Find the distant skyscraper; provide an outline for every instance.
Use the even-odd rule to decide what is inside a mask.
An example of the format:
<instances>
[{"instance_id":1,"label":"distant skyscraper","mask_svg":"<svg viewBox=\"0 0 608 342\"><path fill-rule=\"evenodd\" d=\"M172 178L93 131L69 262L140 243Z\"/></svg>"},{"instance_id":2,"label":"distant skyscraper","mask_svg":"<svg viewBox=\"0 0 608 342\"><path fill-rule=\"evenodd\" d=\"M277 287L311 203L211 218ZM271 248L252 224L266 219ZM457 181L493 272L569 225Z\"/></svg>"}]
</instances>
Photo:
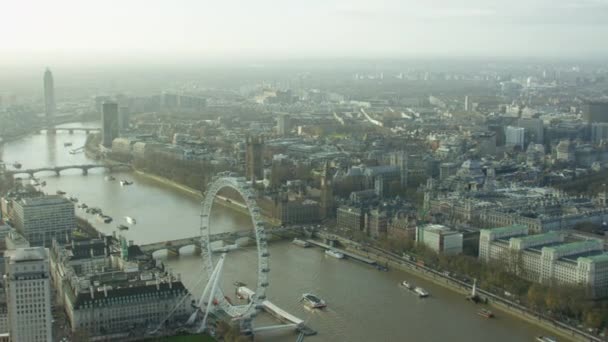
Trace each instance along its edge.
<instances>
[{"instance_id":1,"label":"distant skyscraper","mask_svg":"<svg viewBox=\"0 0 608 342\"><path fill-rule=\"evenodd\" d=\"M600 122L608 122L608 101L591 101L584 104L583 109L583 117L585 121L589 123Z\"/></svg>"},{"instance_id":2,"label":"distant skyscraper","mask_svg":"<svg viewBox=\"0 0 608 342\"><path fill-rule=\"evenodd\" d=\"M263 147L264 143L262 138L258 137L248 137L246 141L246 177L253 182L263 179Z\"/></svg>"},{"instance_id":3,"label":"distant skyscraper","mask_svg":"<svg viewBox=\"0 0 608 342\"><path fill-rule=\"evenodd\" d=\"M522 148L524 147L524 133L525 129L520 127L507 126L505 129L506 145L511 147L518 146Z\"/></svg>"},{"instance_id":4,"label":"distant skyscraper","mask_svg":"<svg viewBox=\"0 0 608 342\"><path fill-rule=\"evenodd\" d=\"M591 139L593 143L598 144L603 141L608 141L608 123L592 123L591 126Z\"/></svg>"},{"instance_id":5,"label":"distant skyscraper","mask_svg":"<svg viewBox=\"0 0 608 342\"><path fill-rule=\"evenodd\" d=\"M531 141L529 142L533 142L541 144L544 142L544 131L543 120L536 118L520 118L517 122L517 126L525 129L529 134Z\"/></svg>"},{"instance_id":6,"label":"distant skyscraper","mask_svg":"<svg viewBox=\"0 0 608 342\"><path fill-rule=\"evenodd\" d=\"M470 105L469 100L470 102L469 96L465 96L464 106L464 110L467 112L469 112L470 108Z\"/></svg>"},{"instance_id":7,"label":"distant skyscraper","mask_svg":"<svg viewBox=\"0 0 608 342\"><path fill-rule=\"evenodd\" d=\"M111 148L113 140L119 136L119 125L118 104L111 102L107 102L103 104L102 115L102 145L108 148Z\"/></svg>"},{"instance_id":8,"label":"distant skyscraper","mask_svg":"<svg viewBox=\"0 0 608 342\"><path fill-rule=\"evenodd\" d=\"M6 251L6 287L9 324L9 330L11 341L52 342L51 290L50 285L49 262L47 249L40 247L32 247Z\"/></svg>"},{"instance_id":9,"label":"distant skyscraper","mask_svg":"<svg viewBox=\"0 0 608 342\"><path fill-rule=\"evenodd\" d=\"M282 114L278 116L277 121L277 133L282 136L287 135L289 132L291 128L291 119L289 115L285 114Z\"/></svg>"},{"instance_id":10,"label":"distant skyscraper","mask_svg":"<svg viewBox=\"0 0 608 342\"><path fill-rule=\"evenodd\" d=\"M45 111L46 117L48 122L52 122L55 112L56 107L55 103L54 84L53 76L51 71L47 68L44 74L44 89L45 107Z\"/></svg>"}]
</instances>

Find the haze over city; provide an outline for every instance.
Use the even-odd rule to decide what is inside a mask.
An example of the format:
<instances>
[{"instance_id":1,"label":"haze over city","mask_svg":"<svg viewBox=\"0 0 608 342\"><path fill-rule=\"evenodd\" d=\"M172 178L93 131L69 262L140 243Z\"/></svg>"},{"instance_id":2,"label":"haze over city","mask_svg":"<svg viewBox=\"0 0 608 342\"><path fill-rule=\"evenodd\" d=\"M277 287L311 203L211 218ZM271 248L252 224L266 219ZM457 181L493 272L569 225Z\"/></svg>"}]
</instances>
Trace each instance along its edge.
<instances>
[{"instance_id":1,"label":"haze over city","mask_svg":"<svg viewBox=\"0 0 608 342\"><path fill-rule=\"evenodd\" d=\"M266 0L258 1L201 1L189 0L167 1L119 0L101 1L80 1L76 0L38 1L6 1L0 15L0 31L4 32L0 64L99 64L141 62L194 62L322 58L497 57L599 58L608 56L608 47L601 43L608 34L608 2L604 0L515 0L511 1L497 0L432 1L398 0L365 1L361 0L315 0L303 2Z\"/></svg>"},{"instance_id":2,"label":"haze over city","mask_svg":"<svg viewBox=\"0 0 608 342\"><path fill-rule=\"evenodd\" d=\"M608 337L608 37L608 0L403 0L251 1L169 0L7 1L0 6L0 221L0 342L141 341L209 342L462 341L606 342Z\"/></svg>"}]
</instances>

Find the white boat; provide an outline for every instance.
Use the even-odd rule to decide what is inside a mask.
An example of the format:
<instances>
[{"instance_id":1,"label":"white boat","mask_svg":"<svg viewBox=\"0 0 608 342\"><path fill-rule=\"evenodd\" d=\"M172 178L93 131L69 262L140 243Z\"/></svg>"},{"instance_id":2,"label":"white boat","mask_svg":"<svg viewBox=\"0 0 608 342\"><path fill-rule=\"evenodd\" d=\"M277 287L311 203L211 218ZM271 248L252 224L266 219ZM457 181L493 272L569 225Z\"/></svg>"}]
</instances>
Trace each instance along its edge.
<instances>
[{"instance_id":1,"label":"white boat","mask_svg":"<svg viewBox=\"0 0 608 342\"><path fill-rule=\"evenodd\" d=\"M313 294L309 293L304 293L302 296L302 300L304 304L312 308L323 308L327 306L326 302L324 300L317 296Z\"/></svg>"},{"instance_id":2,"label":"white boat","mask_svg":"<svg viewBox=\"0 0 608 342\"><path fill-rule=\"evenodd\" d=\"M136 220L134 218L127 216L126 215L125 219L128 223L132 225L136 224Z\"/></svg>"},{"instance_id":3,"label":"white boat","mask_svg":"<svg viewBox=\"0 0 608 342\"><path fill-rule=\"evenodd\" d=\"M300 239L294 238L295 239L291 242L294 244L305 248L310 247L310 243L306 241Z\"/></svg>"},{"instance_id":4,"label":"white boat","mask_svg":"<svg viewBox=\"0 0 608 342\"><path fill-rule=\"evenodd\" d=\"M536 339L537 342L558 342L558 340L557 339L553 337L543 336L537 336Z\"/></svg>"},{"instance_id":5,"label":"white boat","mask_svg":"<svg viewBox=\"0 0 608 342\"><path fill-rule=\"evenodd\" d=\"M420 287L416 287L414 290L418 296L422 298L430 296L429 295L429 293L427 291Z\"/></svg>"},{"instance_id":6,"label":"white boat","mask_svg":"<svg viewBox=\"0 0 608 342\"><path fill-rule=\"evenodd\" d=\"M408 282L404 280L404 281L401 282L400 285L401 286L407 289L410 289L410 291L413 287L413 285Z\"/></svg>"},{"instance_id":7,"label":"white boat","mask_svg":"<svg viewBox=\"0 0 608 342\"><path fill-rule=\"evenodd\" d=\"M127 180L121 180L120 183L121 186L126 186L131 185L134 183Z\"/></svg>"},{"instance_id":8,"label":"white boat","mask_svg":"<svg viewBox=\"0 0 608 342\"><path fill-rule=\"evenodd\" d=\"M343 259L345 257L344 254L334 250L330 249L329 249L325 251L325 254L333 257L339 259Z\"/></svg>"}]
</instances>

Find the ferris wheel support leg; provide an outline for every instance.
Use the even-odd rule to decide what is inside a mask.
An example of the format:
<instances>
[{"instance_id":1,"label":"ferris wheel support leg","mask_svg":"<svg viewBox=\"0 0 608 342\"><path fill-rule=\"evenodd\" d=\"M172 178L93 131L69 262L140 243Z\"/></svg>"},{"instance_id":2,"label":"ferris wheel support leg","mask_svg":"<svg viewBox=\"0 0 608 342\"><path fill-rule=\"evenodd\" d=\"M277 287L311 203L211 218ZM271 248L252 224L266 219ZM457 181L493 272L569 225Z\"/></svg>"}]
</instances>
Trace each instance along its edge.
<instances>
[{"instance_id":1,"label":"ferris wheel support leg","mask_svg":"<svg viewBox=\"0 0 608 342\"><path fill-rule=\"evenodd\" d=\"M213 301L218 284L221 277L221 272L225 258L226 254L224 252L220 258L216 266L216 269L214 270L215 276L213 280L213 283L209 297L208 304L207 304L204 317L200 327L198 331L202 333L205 329L207 320L210 310L213 305Z\"/></svg>"},{"instance_id":2,"label":"ferris wheel support leg","mask_svg":"<svg viewBox=\"0 0 608 342\"><path fill-rule=\"evenodd\" d=\"M198 303L197 308L202 308L203 304L204 304L204 300L209 292L209 290L214 281L215 278L218 272L219 268L216 266L209 278L201 296ZM191 324L195 321L199 311L197 310L193 312L189 319L188 318L187 324Z\"/></svg>"}]
</instances>

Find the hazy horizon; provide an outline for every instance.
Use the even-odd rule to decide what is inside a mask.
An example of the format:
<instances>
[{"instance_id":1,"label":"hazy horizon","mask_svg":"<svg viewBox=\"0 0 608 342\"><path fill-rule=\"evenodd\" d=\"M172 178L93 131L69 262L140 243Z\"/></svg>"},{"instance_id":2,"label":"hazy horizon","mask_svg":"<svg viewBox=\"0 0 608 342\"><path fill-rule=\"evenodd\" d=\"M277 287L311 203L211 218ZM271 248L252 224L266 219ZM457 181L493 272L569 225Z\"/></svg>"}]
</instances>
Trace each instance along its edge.
<instances>
[{"instance_id":1,"label":"hazy horizon","mask_svg":"<svg viewBox=\"0 0 608 342\"><path fill-rule=\"evenodd\" d=\"M399 59L404 58L489 57L522 58L528 57L562 59L566 58L595 59L608 56L608 47L602 41L608 34L608 0L561 0L557 3L547 0L526 1L522 0L465 0L461 1L431 0L421 4L414 0L383 0L377 1L347 0L312 0L300 4L267 0L251 2L233 0L221 2L187 0L169 1L78 1L72 0L44 1L28 0L4 4L0 24L0 30L11 33L3 37L1 63L7 65L48 65L142 63L174 63L178 62L225 63L253 60L323 59L358 58L366 59L381 58Z\"/></svg>"}]
</instances>

